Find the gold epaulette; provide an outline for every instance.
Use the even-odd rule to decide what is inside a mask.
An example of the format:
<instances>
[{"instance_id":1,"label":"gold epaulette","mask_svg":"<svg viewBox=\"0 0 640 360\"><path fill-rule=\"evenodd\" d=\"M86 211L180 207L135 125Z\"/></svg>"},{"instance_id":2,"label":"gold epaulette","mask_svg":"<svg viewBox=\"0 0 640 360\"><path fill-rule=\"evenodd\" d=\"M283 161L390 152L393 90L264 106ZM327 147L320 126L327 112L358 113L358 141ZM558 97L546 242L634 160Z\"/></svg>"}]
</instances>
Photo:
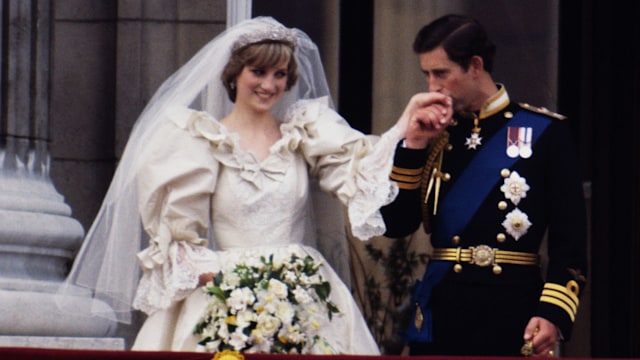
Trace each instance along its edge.
<instances>
[{"instance_id":1,"label":"gold epaulette","mask_svg":"<svg viewBox=\"0 0 640 360\"><path fill-rule=\"evenodd\" d=\"M561 120L565 120L567 117L558 113L553 112L543 107L539 107L533 106L527 103L519 103L520 106L525 109L534 112L548 116L557 119Z\"/></svg>"},{"instance_id":2,"label":"gold epaulette","mask_svg":"<svg viewBox=\"0 0 640 360\"><path fill-rule=\"evenodd\" d=\"M437 199L439 195L437 190L433 197L433 201L429 201L433 187L433 183L436 176L440 174L442 163L442 156L445 149L449 142L449 133L445 130L439 137L435 139L429 147L428 152L427 160L423 171L421 185L421 196L424 200L422 203L423 226L426 233L431 234L430 223L430 214L434 211L437 206Z\"/></svg>"}]
</instances>

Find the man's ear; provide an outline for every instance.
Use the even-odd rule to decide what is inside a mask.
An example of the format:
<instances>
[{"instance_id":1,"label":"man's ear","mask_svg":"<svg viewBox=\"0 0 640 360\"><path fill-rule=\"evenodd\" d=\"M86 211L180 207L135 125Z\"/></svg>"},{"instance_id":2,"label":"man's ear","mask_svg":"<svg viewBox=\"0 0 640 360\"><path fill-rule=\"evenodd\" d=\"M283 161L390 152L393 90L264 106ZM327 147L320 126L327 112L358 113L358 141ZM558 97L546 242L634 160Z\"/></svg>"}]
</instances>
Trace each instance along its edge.
<instances>
[{"instance_id":1,"label":"man's ear","mask_svg":"<svg viewBox=\"0 0 640 360\"><path fill-rule=\"evenodd\" d=\"M469 70L473 72L475 74L479 74L484 71L484 64L483 60L480 56L476 55L475 55L471 57L469 65Z\"/></svg>"}]
</instances>

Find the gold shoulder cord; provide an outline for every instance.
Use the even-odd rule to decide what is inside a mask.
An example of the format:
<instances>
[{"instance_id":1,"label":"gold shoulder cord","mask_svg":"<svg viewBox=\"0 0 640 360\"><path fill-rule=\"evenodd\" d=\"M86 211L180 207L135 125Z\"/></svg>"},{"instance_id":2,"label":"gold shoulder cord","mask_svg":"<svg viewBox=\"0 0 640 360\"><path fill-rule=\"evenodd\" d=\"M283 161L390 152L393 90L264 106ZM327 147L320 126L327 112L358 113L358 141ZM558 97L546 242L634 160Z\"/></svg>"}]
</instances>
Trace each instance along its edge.
<instances>
[{"instance_id":1,"label":"gold shoulder cord","mask_svg":"<svg viewBox=\"0 0 640 360\"><path fill-rule=\"evenodd\" d=\"M423 226L427 234L431 232L429 223L430 213L436 215L437 210L440 186L442 175L441 171L444 151L449 142L449 133L445 130L432 144L429 148L427 159L424 169L421 184L421 192L423 200ZM435 190L432 209L431 210L429 200L433 190Z\"/></svg>"}]
</instances>

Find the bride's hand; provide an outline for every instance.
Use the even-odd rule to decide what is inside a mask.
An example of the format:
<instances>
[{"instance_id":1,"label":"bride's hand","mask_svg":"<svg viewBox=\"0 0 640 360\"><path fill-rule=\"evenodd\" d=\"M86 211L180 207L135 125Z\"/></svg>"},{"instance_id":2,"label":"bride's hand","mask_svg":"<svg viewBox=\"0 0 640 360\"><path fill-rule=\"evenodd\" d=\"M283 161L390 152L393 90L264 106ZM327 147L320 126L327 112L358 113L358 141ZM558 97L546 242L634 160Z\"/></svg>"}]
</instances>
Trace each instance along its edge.
<instances>
[{"instance_id":1,"label":"bride's hand","mask_svg":"<svg viewBox=\"0 0 640 360\"><path fill-rule=\"evenodd\" d=\"M410 148L425 148L430 140L439 135L451 121L453 113L451 97L438 93L432 92L430 93L418 93L412 97L398 122L400 126L404 126L405 134L406 146Z\"/></svg>"},{"instance_id":2,"label":"bride's hand","mask_svg":"<svg viewBox=\"0 0 640 360\"><path fill-rule=\"evenodd\" d=\"M216 273L210 272L206 272L208 273L203 273L199 275L199 281L198 286L205 286L208 282L213 281L216 275Z\"/></svg>"}]
</instances>

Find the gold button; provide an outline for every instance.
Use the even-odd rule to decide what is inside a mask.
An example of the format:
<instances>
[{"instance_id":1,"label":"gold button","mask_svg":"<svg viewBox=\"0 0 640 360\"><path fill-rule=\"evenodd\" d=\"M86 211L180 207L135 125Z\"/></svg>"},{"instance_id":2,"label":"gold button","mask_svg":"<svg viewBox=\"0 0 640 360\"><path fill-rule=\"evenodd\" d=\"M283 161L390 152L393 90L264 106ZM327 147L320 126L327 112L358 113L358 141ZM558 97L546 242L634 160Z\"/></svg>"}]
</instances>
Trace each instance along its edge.
<instances>
[{"instance_id":1,"label":"gold button","mask_svg":"<svg viewBox=\"0 0 640 360\"><path fill-rule=\"evenodd\" d=\"M445 149L448 151L454 150L453 149L453 145L451 144L447 144Z\"/></svg>"},{"instance_id":2,"label":"gold button","mask_svg":"<svg viewBox=\"0 0 640 360\"><path fill-rule=\"evenodd\" d=\"M508 205L506 201L500 201L498 204L498 206L499 210L503 210L507 209Z\"/></svg>"},{"instance_id":3,"label":"gold button","mask_svg":"<svg viewBox=\"0 0 640 360\"><path fill-rule=\"evenodd\" d=\"M460 243L460 236L456 235L452 238L453 243L457 245L458 244Z\"/></svg>"},{"instance_id":4,"label":"gold button","mask_svg":"<svg viewBox=\"0 0 640 360\"><path fill-rule=\"evenodd\" d=\"M504 178L509 177L510 173L510 170L505 168L501 170L501 176Z\"/></svg>"},{"instance_id":5,"label":"gold button","mask_svg":"<svg viewBox=\"0 0 640 360\"><path fill-rule=\"evenodd\" d=\"M566 288L570 291L577 296L579 295L579 284L574 280L569 280L571 281L567 282Z\"/></svg>"},{"instance_id":6,"label":"gold button","mask_svg":"<svg viewBox=\"0 0 640 360\"><path fill-rule=\"evenodd\" d=\"M446 182L447 182L451 179L451 175L448 173L443 173L442 176L442 180Z\"/></svg>"},{"instance_id":7,"label":"gold button","mask_svg":"<svg viewBox=\"0 0 640 360\"><path fill-rule=\"evenodd\" d=\"M497 233L496 240L501 243L505 241L506 239L506 238L505 234L501 233L499 233L498 235Z\"/></svg>"},{"instance_id":8,"label":"gold button","mask_svg":"<svg viewBox=\"0 0 640 360\"><path fill-rule=\"evenodd\" d=\"M502 273L502 269L501 266L500 266L496 264L497 265L494 265L492 270L495 275L498 275Z\"/></svg>"},{"instance_id":9,"label":"gold button","mask_svg":"<svg viewBox=\"0 0 640 360\"><path fill-rule=\"evenodd\" d=\"M509 111L508 111L504 113L504 117L508 119L512 118L513 117L513 113Z\"/></svg>"},{"instance_id":10,"label":"gold button","mask_svg":"<svg viewBox=\"0 0 640 360\"><path fill-rule=\"evenodd\" d=\"M453 268L454 272L459 273L462 271L462 265L460 264L455 264Z\"/></svg>"}]
</instances>

